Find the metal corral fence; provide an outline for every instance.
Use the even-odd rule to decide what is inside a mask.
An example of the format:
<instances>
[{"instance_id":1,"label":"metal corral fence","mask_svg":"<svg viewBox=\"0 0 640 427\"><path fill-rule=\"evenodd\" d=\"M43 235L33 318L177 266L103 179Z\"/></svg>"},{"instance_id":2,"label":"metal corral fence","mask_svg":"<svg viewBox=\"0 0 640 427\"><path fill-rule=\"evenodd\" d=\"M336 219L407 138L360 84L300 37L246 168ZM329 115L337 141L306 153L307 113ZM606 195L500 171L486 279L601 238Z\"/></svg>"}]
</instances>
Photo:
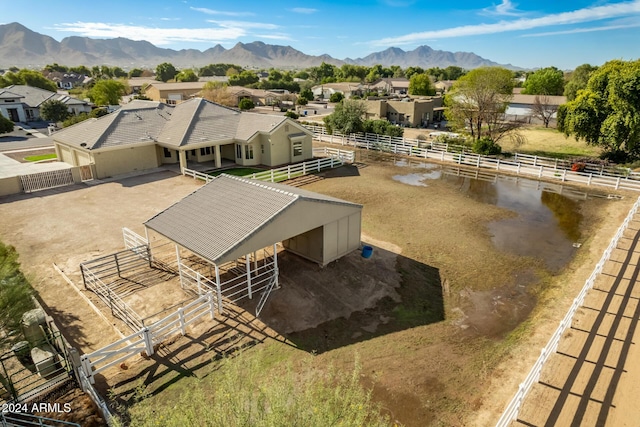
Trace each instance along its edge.
<instances>
[{"instance_id":1,"label":"metal corral fence","mask_svg":"<svg viewBox=\"0 0 640 427\"><path fill-rule=\"evenodd\" d=\"M325 169L341 166L346 163L353 163L356 154L352 151L329 148L314 148L313 151L314 156L326 156L326 157L300 163L254 173L243 177L252 179L270 182L279 182L288 180L314 172L318 172ZM212 175L185 168L183 171L183 175L204 180L207 183L213 179Z\"/></svg>"},{"instance_id":2,"label":"metal corral fence","mask_svg":"<svg viewBox=\"0 0 640 427\"><path fill-rule=\"evenodd\" d=\"M543 367L548 358L556 351L561 338L565 330L571 326L573 317L578 308L581 306L587 293L593 286L596 279L602 270L618 243L640 206L640 197L629 212L627 216L616 232L610 243L580 292L574 300L572 305L568 312L565 316L547 344L541 351L540 355L524 381L520 385L516 394L507 407L498 422L496 427L505 427L510 425L512 421L516 419L521 405L530 389L539 379Z\"/></svg>"},{"instance_id":3,"label":"metal corral fence","mask_svg":"<svg viewBox=\"0 0 640 427\"><path fill-rule=\"evenodd\" d=\"M67 426L74 427L81 427L80 424L43 417L38 416L27 413L0 412L0 427L25 427L29 426L46 427L63 427Z\"/></svg>"},{"instance_id":4,"label":"metal corral fence","mask_svg":"<svg viewBox=\"0 0 640 427\"><path fill-rule=\"evenodd\" d=\"M522 175L526 175L542 179L558 180L564 182L626 190L640 191L640 173L632 171L628 168L606 166L598 164L579 163L580 172L571 170L574 165L573 161L521 154L516 153L512 159L502 159L495 157L480 155L470 152L469 148L464 146L437 142L372 134L356 134L344 135L337 133L329 135L324 127L316 126L307 126L314 134L314 138L323 142L345 145L372 150L392 153L427 159L431 159L479 168L485 168Z\"/></svg>"},{"instance_id":5,"label":"metal corral fence","mask_svg":"<svg viewBox=\"0 0 640 427\"><path fill-rule=\"evenodd\" d=\"M130 274L139 269L145 270L150 268L150 258L148 245L133 248L112 254L80 264L81 271L85 288L92 291L111 309L112 315L120 319L133 330L137 331L143 327L142 318L122 300L121 293L116 291L124 273Z\"/></svg>"},{"instance_id":6,"label":"metal corral fence","mask_svg":"<svg viewBox=\"0 0 640 427\"><path fill-rule=\"evenodd\" d=\"M81 355L81 361L82 373L91 385L95 383L94 376L108 368L123 362L132 357L144 352L149 356L154 355L154 347L167 337L180 333L182 335L186 335L186 327L206 315L210 316L213 321L215 317L215 308L217 300L213 292L208 292L160 320L150 325L146 326L126 337L89 354Z\"/></svg>"},{"instance_id":7,"label":"metal corral fence","mask_svg":"<svg viewBox=\"0 0 640 427\"><path fill-rule=\"evenodd\" d=\"M25 175L21 175L20 178L23 190L25 193L29 193L42 190L54 188L71 185L75 183L71 169L62 169L60 170L48 171Z\"/></svg>"}]
</instances>

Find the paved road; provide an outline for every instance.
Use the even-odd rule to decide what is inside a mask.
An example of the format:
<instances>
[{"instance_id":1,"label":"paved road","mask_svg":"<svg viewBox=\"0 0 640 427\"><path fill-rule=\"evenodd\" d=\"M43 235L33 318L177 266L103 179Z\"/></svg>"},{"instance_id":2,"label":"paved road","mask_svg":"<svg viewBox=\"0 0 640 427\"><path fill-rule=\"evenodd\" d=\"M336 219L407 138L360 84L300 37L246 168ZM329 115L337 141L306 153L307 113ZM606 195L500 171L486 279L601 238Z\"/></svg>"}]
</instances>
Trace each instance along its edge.
<instances>
[{"instance_id":1,"label":"paved road","mask_svg":"<svg viewBox=\"0 0 640 427\"><path fill-rule=\"evenodd\" d=\"M640 332L637 328L640 311L640 284L637 279L640 274L640 214L637 214L604 267L594 286L585 299L583 306L576 312L571 328L567 329L554 355L545 364L539 382L535 384L525 399L517 421L513 422L512 426L640 426L640 406L637 401L640 373L639 347L635 344L640 342Z\"/></svg>"}]
</instances>

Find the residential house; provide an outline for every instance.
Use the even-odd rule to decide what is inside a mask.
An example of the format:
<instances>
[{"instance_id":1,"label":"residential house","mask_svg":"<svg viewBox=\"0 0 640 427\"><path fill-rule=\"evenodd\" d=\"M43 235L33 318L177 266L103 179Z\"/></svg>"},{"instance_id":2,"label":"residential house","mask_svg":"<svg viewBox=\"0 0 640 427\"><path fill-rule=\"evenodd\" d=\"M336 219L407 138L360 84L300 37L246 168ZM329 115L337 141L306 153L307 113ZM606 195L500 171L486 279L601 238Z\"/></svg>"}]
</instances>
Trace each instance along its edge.
<instances>
[{"instance_id":1,"label":"residential house","mask_svg":"<svg viewBox=\"0 0 640 427\"><path fill-rule=\"evenodd\" d=\"M405 98L401 100L384 99L370 100L366 101L367 110L366 119L387 119L390 123L403 126L418 127L425 127L434 121L439 122L442 118L444 109L442 96L435 96L437 97Z\"/></svg>"},{"instance_id":2,"label":"residential house","mask_svg":"<svg viewBox=\"0 0 640 427\"><path fill-rule=\"evenodd\" d=\"M327 100L335 93L342 93L347 100L353 96L362 96L364 93L364 87L359 83L341 82L339 83L328 83L320 85L317 85L311 88L315 99L323 99Z\"/></svg>"},{"instance_id":3,"label":"residential house","mask_svg":"<svg viewBox=\"0 0 640 427\"><path fill-rule=\"evenodd\" d=\"M537 95L520 94L521 88L514 89L514 94L507 108L506 113L509 119L523 119L532 115L532 110L535 103L536 96L538 96L545 109L557 111L558 106L567 102L566 96ZM555 113L551 115L555 119Z\"/></svg>"},{"instance_id":4,"label":"residential house","mask_svg":"<svg viewBox=\"0 0 640 427\"><path fill-rule=\"evenodd\" d=\"M435 90L441 93L445 93L449 91L455 82L455 80L442 80L434 83Z\"/></svg>"},{"instance_id":5,"label":"residential house","mask_svg":"<svg viewBox=\"0 0 640 427\"><path fill-rule=\"evenodd\" d=\"M403 95L408 94L409 84L409 80L405 78L382 78L369 86L368 91L376 91L379 93L383 93L391 95L395 94L399 95Z\"/></svg>"},{"instance_id":6,"label":"residential house","mask_svg":"<svg viewBox=\"0 0 640 427\"><path fill-rule=\"evenodd\" d=\"M100 118L87 120L52 134L59 159L74 166L91 165L94 178L98 179L158 167L164 164L179 164L181 169L187 168L190 162L204 163L211 162L211 168L220 168L223 162L245 166L274 166L302 161L312 158L312 133L296 122L283 116L269 115L237 111L200 98L193 98L174 106L155 101L135 100L112 113Z\"/></svg>"},{"instance_id":7,"label":"residential house","mask_svg":"<svg viewBox=\"0 0 640 427\"><path fill-rule=\"evenodd\" d=\"M53 71L48 73L45 77L50 80L56 83L59 89L68 90L85 85L89 83L93 80L91 77L76 73L68 72L61 72Z\"/></svg>"},{"instance_id":8,"label":"residential house","mask_svg":"<svg viewBox=\"0 0 640 427\"><path fill-rule=\"evenodd\" d=\"M75 115L85 112L91 112L91 107L88 102L77 99L65 94L60 94L43 89L24 85L13 85L0 89L0 114L15 122L24 122L41 120L40 113L40 108L43 103L50 100L57 100L63 102L68 108L69 112Z\"/></svg>"},{"instance_id":9,"label":"residential house","mask_svg":"<svg viewBox=\"0 0 640 427\"><path fill-rule=\"evenodd\" d=\"M249 88L238 86L230 86L226 89L231 93L234 98L234 105L238 105L241 99L250 99L256 106L273 105L278 105L286 96L288 94L277 90L268 90Z\"/></svg>"},{"instance_id":10,"label":"residential house","mask_svg":"<svg viewBox=\"0 0 640 427\"><path fill-rule=\"evenodd\" d=\"M205 82L182 82L166 83L155 81L147 86L145 90L145 95L152 100L172 105L178 104L194 97L203 89Z\"/></svg>"}]
</instances>

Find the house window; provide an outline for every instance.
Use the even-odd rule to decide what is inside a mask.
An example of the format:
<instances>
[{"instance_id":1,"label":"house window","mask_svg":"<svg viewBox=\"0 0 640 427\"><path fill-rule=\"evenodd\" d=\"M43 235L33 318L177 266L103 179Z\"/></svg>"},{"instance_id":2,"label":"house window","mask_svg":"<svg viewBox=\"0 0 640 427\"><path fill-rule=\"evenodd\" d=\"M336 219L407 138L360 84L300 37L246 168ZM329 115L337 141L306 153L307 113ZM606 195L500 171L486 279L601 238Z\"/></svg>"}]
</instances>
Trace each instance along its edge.
<instances>
[{"instance_id":1,"label":"house window","mask_svg":"<svg viewBox=\"0 0 640 427\"><path fill-rule=\"evenodd\" d=\"M245 159L249 160L254 158L253 150L253 146L251 145L247 145L245 148Z\"/></svg>"},{"instance_id":2,"label":"house window","mask_svg":"<svg viewBox=\"0 0 640 427\"><path fill-rule=\"evenodd\" d=\"M5 103L11 103L15 102L15 99L7 99L6 98Z\"/></svg>"},{"instance_id":3,"label":"house window","mask_svg":"<svg viewBox=\"0 0 640 427\"><path fill-rule=\"evenodd\" d=\"M196 155L196 150L194 149L192 150L191 151L191 155L194 156Z\"/></svg>"},{"instance_id":4,"label":"house window","mask_svg":"<svg viewBox=\"0 0 640 427\"><path fill-rule=\"evenodd\" d=\"M242 157L242 148L240 144L236 144L236 158L241 159Z\"/></svg>"},{"instance_id":5,"label":"house window","mask_svg":"<svg viewBox=\"0 0 640 427\"><path fill-rule=\"evenodd\" d=\"M300 142L294 142L293 145L293 155L294 157L303 155L302 154L302 141L298 141Z\"/></svg>"},{"instance_id":6,"label":"house window","mask_svg":"<svg viewBox=\"0 0 640 427\"><path fill-rule=\"evenodd\" d=\"M165 158L170 158L172 157L171 153L169 149L165 147L163 147L164 155Z\"/></svg>"},{"instance_id":7,"label":"house window","mask_svg":"<svg viewBox=\"0 0 640 427\"><path fill-rule=\"evenodd\" d=\"M211 147L205 147L205 149L206 155L210 155L211 153Z\"/></svg>"},{"instance_id":8,"label":"house window","mask_svg":"<svg viewBox=\"0 0 640 427\"><path fill-rule=\"evenodd\" d=\"M200 155L203 156L205 155L205 148L203 147L201 148L200 149Z\"/></svg>"}]
</instances>

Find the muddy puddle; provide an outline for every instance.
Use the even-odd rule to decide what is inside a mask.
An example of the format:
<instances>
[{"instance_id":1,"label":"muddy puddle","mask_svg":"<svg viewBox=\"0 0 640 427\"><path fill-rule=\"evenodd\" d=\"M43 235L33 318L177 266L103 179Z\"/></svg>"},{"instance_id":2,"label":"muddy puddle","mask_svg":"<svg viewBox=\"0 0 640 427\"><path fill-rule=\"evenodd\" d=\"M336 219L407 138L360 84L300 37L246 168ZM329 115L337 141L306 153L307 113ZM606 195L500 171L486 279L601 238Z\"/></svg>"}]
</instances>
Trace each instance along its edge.
<instances>
[{"instance_id":1,"label":"muddy puddle","mask_svg":"<svg viewBox=\"0 0 640 427\"><path fill-rule=\"evenodd\" d=\"M567 265L581 245L581 222L580 203L586 199L607 196L597 192L585 193L573 188L553 183L548 183L517 177L503 176L480 170L469 170L401 159L393 161L396 166L411 167L410 173L394 175L393 179L408 185L428 187L435 180L445 181L454 189L477 201L497 206L513 212L509 217L487 223L487 229L493 244L498 250L539 260L547 271L555 275ZM534 270L518 273L511 282L487 291L468 289L462 291L455 310L459 319L457 323L461 328L487 336L500 336L512 330L527 317L535 305L535 298L529 291L529 287L540 282Z\"/></svg>"}]
</instances>

